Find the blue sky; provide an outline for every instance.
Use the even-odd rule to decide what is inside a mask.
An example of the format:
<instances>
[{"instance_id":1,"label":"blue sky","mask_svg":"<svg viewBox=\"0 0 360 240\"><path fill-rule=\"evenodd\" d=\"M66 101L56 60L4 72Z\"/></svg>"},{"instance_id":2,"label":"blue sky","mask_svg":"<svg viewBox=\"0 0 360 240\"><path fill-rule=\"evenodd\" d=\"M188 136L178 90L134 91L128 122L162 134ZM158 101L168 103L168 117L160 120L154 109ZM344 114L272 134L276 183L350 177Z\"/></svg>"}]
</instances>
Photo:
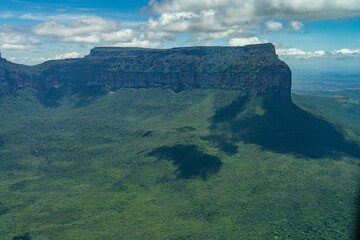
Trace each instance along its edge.
<instances>
[{"instance_id":1,"label":"blue sky","mask_svg":"<svg viewBox=\"0 0 360 240\"><path fill-rule=\"evenodd\" d=\"M183 46L206 45L240 46L248 44L271 42L275 44L279 57L296 68L338 69L358 70L360 66L360 0L194 0L146 0L128 1L104 0L100 1L78 0L2 0L0 7L0 49L2 56L14 62L32 65L48 60L83 56L89 53L90 49L97 46L133 46L157 48L167 48Z\"/></svg>"}]
</instances>

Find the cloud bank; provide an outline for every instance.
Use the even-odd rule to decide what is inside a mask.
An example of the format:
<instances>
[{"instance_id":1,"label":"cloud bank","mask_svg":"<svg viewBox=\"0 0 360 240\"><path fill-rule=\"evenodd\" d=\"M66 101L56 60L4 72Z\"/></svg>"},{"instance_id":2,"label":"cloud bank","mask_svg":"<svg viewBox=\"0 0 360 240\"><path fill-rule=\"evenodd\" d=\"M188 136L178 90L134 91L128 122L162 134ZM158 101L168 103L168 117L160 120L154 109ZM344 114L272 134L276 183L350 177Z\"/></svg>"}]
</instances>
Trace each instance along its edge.
<instances>
[{"instance_id":1,"label":"cloud bank","mask_svg":"<svg viewBox=\"0 0 360 240\"><path fill-rule=\"evenodd\" d=\"M220 40L231 46L242 46L247 44L268 43L267 36L274 32L306 32L306 22L338 19L360 16L360 0L231 0L151 0L142 10L152 14L146 21L132 25L128 23L93 15L75 14L60 14L54 15L8 12L0 13L1 19L15 18L32 21L32 25L28 27L18 27L7 25L0 26L0 50L28 50L41 48L45 45L66 44L80 44L113 46L158 48L163 46L165 42L175 42L190 43L194 45L208 45L215 41ZM358 50L342 49L329 52L320 50L312 52L308 52L295 48L278 48L277 51L280 56L289 58L312 57L357 57L359 54ZM58 55L64 58L66 53L62 54Z\"/></svg>"},{"instance_id":2,"label":"cloud bank","mask_svg":"<svg viewBox=\"0 0 360 240\"><path fill-rule=\"evenodd\" d=\"M238 21L240 15L244 13L247 18L274 18L288 20L292 20L294 19L306 21L312 21L354 17L358 16L360 12L360 7L359 0L303 0L196 0L165 0L159 1L151 0L149 4L148 8L155 13L160 14L171 12L198 12L210 9L216 11L219 16L230 18L233 21ZM239 13L234 15L231 13Z\"/></svg>"},{"instance_id":3,"label":"cloud bank","mask_svg":"<svg viewBox=\"0 0 360 240\"><path fill-rule=\"evenodd\" d=\"M24 50L36 48L39 43L40 45L40 41L38 38L28 34L25 30L18 29L12 26L7 25L3 25L0 29L0 49L11 50Z\"/></svg>"},{"instance_id":4,"label":"cloud bank","mask_svg":"<svg viewBox=\"0 0 360 240\"><path fill-rule=\"evenodd\" d=\"M304 51L300 49L294 48L276 48L276 53L283 58L313 58L326 57L330 57L335 58L333 57L352 58L360 58L360 49L356 49L352 50L350 49L346 49L334 50L330 52L322 50L312 51L314 52L308 51Z\"/></svg>"}]
</instances>

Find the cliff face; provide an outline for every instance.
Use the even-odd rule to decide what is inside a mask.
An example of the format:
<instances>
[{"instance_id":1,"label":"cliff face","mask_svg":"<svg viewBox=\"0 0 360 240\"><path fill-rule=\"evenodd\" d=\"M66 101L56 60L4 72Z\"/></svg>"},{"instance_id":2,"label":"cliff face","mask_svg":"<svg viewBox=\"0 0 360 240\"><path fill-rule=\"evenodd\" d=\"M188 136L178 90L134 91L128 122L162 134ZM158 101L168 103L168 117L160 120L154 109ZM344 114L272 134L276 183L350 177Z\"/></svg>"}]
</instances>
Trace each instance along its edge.
<instances>
[{"instance_id":1,"label":"cliff face","mask_svg":"<svg viewBox=\"0 0 360 240\"><path fill-rule=\"evenodd\" d=\"M14 92L19 89L23 88L27 86L31 86L32 80L31 71L31 67L10 62L3 58L2 59L0 54L0 97L3 97L8 95Z\"/></svg>"},{"instance_id":2,"label":"cliff face","mask_svg":"<svg viewBox=\"0 0 360 240\"><path fill-rule=\"evenodd\" d=\"M225 88L230 87L239 89L247 93L276 93L284 103L291 102L290 92L291 86L291 72L288 66L277 58L273 44L260 44L241 47L198 47L163 49L119 48L94 48L89 55L81 59L74 59L51 61L16 72L12 71L15 76L12 90L22 86L29 86L41 91L48 91L52 88L67 85L77 89L92 85L99 85L110 90L115 90L121 88L149 88L154 87L169 88L179 92L187 89L220 87ZM3 75L2 81L6 80L7 76ZM0 68L6 68L0 64Z\"/></svg>"}]
</instances>

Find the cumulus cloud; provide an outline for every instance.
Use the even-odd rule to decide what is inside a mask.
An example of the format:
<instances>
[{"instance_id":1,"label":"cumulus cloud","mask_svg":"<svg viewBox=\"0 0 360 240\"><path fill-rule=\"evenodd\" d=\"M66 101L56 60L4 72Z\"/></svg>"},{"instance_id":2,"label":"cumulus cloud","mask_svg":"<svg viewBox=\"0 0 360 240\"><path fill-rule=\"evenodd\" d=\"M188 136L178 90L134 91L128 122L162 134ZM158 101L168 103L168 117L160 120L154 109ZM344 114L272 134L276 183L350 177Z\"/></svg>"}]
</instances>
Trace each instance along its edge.
<instances>
[{"instance_id":1,"label":"cumulus cloud","mask_svg":"<svg viewBox=\"0 0 360 240\"><path fill-rule=\"evenodd\" d=\"M174 12L164 13L156 18L150 18L147 23L141 26L138 30L144 34L149 39L155 39L160 40L162 39L175 40L178 33L186 33L191 34L190 41L194 41L198 44L201 42L207 42L213 40L246 36L250 30L256 28L260 24L246 17L246 15L240 13L236 13L239 17L235 23L226 18L221 18L216 11L209 9L211 10L204 10L197 12Z\"/></svg>"},{"instance_id":2,"label":"cumulus cloud","mask_svg":"<svg viewBox=\"0 0 360 240\"><path fill-rule=\"evenodd\" d=\"M154 12L158 13L169 12L193 11L197 11L204 10L208 9L221 8L225 6L233 4L234 0L202 0L198 1L190 0L168 0L158 1L152 0L149 2L149 6Z\"/></svg>"},{"instance_id":3,"label":"cumulus cloud","mask_svg":"<svg viewBox=\"0 0 360 240\"><path fill-rule=\"evenodd\" d=\"M320 0L316 1L312 0L196 0L151 0L146 8L158 15L149 18L147 22L140 23L134 28L123 28L119 22L97 16L85 15L60 14L51 16L43 14L22 14L19 18L42 21L32 29L34 34L38 36L53 38L62 42L120 45L159 46L159 42L166 40L175 41L179 33L190 34L188 41L192 41L198 44L220 39L230 39L229 44L244 44L241 42L260 43L264 41L250 33L254 30L259 30L263 33L285 31L299 31L305 27L302 21L330 19L356 16L360 14L360 0L336 0L330 1Z\"/></svg>"},{"instance_id":4,"label":"cumulus cloud","mask_svg":"<svg viewBox=\"0 0 360 240\"><path fill-rule=\"evenodd\" d=\"M243 46L251 44L267 43L269 41L265 39L260 39L257 37L251 37L249 38L233 38L229 40L229 46Z\"/></svg>"},{"instance_id":5,"label":"cumulus cloud","mask_svg":"<svg viewBox=\"0 0 360 240\"><path fill-rule=\"evenodd\" d=\"M290 31L298 31L305 27L303 23L299 21L290 21L288 24L287 30Z\"/></svg>"},{"instance_id":6,"label":"cumulus cloud","mask_svg":"<svg viewBox=\"0 0 360 240\"><path fill-rule=\"evenodd\" d=\"M171 12L178 12L189 11L193 12L212 9L222 13L239 12L244 12L243 9L253 17L280 18L278 19L291 20L295 19L302 20L318 20L344 18L358 16L360 13L360 4L359 0L316 0L318 1L310 0L196 0L163 0L159 1L151 0L148 7L154 12L159 14ZM227 15L231 18L236 18L236 15ZM232 8L235 11L231 11Z\"/></svg>"},{"instance_id":7,"label":"cumulus cloud","mask_svg":"<svg viewBox=\"0 0 360 240\"><path fill-rule=\"evenodd\" d=\"M280 22L274 21L272 20L265 22L266 28L264 31L265 33L272 32L278 32L282 30L283 28L283 24Z\"/></svg>"},{"instance_id":8,"label":"cumulus cloud","mask_svg":"<svg viewBox=\"0 0 360 240\"><path fill-rule=\"evenodd\" d=\"M140 40L136 38L129 42L125 42L121 43L121 42L114 45L114 46L121 47L135 47L152 48L159 48L161 47L161 43L159 42L155 42L147 40Z\"/></svg>"},{"instance_id":9,"label":"cumulus cloud","mask_svg":"<svg viewBox=\"0 0 360 240\"><path fill-rule=\"evenodd\" d=\"M316 51L312 54L310 55L318 57L326 56L328 54L326 52L322 50L317 50L319 51Z\"/></svg>"},{"instance_id":10,"label":"cumulus cloud","mask_svg":"<svg viewBox=\"0 0 360 240\"><path fill-rule=\"evenodd\" d=\"M253 34L257 32L264 34L282 31L297 32L305 29L306 21L316 21L328 19L355 17L360 15L360 0L233 0L151 0L146 9L156 14L144 22L120 22L92 15L83 15L65 14L47 15L43 13L16 13L18 18L40 22L29 30L22 30L4 25L0 30L0 49L24 49L35 48L41 45L40 40L48 44L67 43L83 43L91 45L125 46L130 47L134 46L156 48L161 47L164 41L181 41L190 42L200 45L207 45L220 39L228 42L229 46L239 46L269 42L263 37ZM283 57L292 57L299 58L316 57L359 56L358 50L344 49L328 52L322 50L310 52L295 48L283 48L277 48L278 54ZM14 13L2 13L0 18L14 17Z\"/></svg>"},{"instance_id":11,"label":"cumulus cloud","mask_svg":"<svg viewBox=\"0 0 360 240\"><path fill-rule=\"evenodd\" d=\"M151 45L147 43L148 39L139 35L139 32L132 29L125 29L121 28L119 23L115 21L99 17L90 17L78 19L67 24L62 24L56 21L47 21L39 24L32 29L34 33L41 36L53 37L63 42L88 43L98 43L118 45L127 43L132 44L137 43L142 46ZM146 42L141 43L142 40Z\"/></svg>"},{"instance_id":12,"label":"cumulus cloud","mask_svg":"<svg viewBox=\"0 0 360 240\"><path fill-rule=\"evenodd\" d=\"M170 39L175 39L175 35L170 32L170 28L162 31L151 25L159 23L152 23L150 19L146 24L142 25L136 29L126 28L122 28L119 22L99 17L91 16L82 17L66 23L61 23L58 21L52 20L43 22L37 25L32 29L34 33L40 36L54 38L62 42L71 43L84 43L101 44L113 46L132 47L144 47L148 48L161 47L161 43L157 41L165 38ZM162 21L167 21L165 16Z\"/></svg>"},{"instance_id":13,"label":"cumulus cloud","mask_svg":"<svg viewBox=\"0 0 360 240\"><path fill-rule=\"evenodd\" d=\"M33 64L38 64L42 62L53 60L67 59L76 58L80 58L84 56L79 53L74 51L73 52L57 54L55 56L51 57L32 57L30 60L28 57L20 58L9 58L10 61L15 61L21 63L27 63L31 62Z\"/></svg>"},{"instance_id":14,"label":"cumulus cloud","mask_svg":"<svg viewBox=\"0 0 360 240\"><path fill-rule=\"evenodd\" d=\"M189 12L163 13L158 19L150 18L145 28L152 31L156 31L158 30L167 32L182 33L188 33L211 32L217 32L227 30L225 26L216 18L216 12L211 10L207 11L202 11L197 13Z\"/></svg>"},{"instance_id":15,"label":"cumulus cloud","mask_svg":"<svg viewBox=\"0 0 360 240\"><path fill-rule=\"evenodd\" d=\"M74 51L73 52L61 54L59 54L54 57L49 59L50 60L65 59L75 58L79 58L83 56L79 53Z\"/></svg>"},{"instance_id":16,"label":"cumulus cloud","mask_svg":"<svg viewBox=\"0 0 360 240\"><path fill-rule=\"evenodd\" d=\"M326 52L322 50L312 51L314 52L308 51L304 51L300 49L294 48L276 48L276 53L280 56L284 58L307 58L326 57L324 56L330 57L331 55L331 53Z\"/></svg>"},{"instance_id":17,"label":"cumulus cloud","mask_svg":"<svg viewBox=\"0 0 360 240\"><path fill-rule=\"evenodd\" d=\"M297 57L295 58L307 57L309 53L302 50L295 48L290 48L284 49L286 48L279 48L281 49L276 49L276 51L277 55L285 57Z\"/></svg>"},{"instance_id":18,"label":"cumulus cloud","mask_svg":"<svg viewBox=\"0 0 360 240\"><path fill-rule=\"evenodd\" d=\"M360 55L360 50L358 49L354 50L343 48L345 49L335 50L331 52L334 55Z\"/></svg>"},{"instance_id":19,"label":"cumulus cloud","mask_svg":"<svg viewBox=\"0 0 360 240\"><path fill-rule=\"evenodd\" d=\"M99 17L93 17L91 18L82 19L74 21L67 25L63 24L59 24L58 22L54 21L49 21L41 23L34 27L33 31L38 35L60 37L58 38L64 39L71 38L75 36L84 37L82 38L90 37L96 34L103 33L111 32L117 29L117 25L115 21L110 20Z\"/></svg>"},{"instance_id":20,"label":"cumulus cloud","mask_svg":"<svg viewBox=\"0 0 360 240\"><path fill-rule=\"evenodd\" d=\"M234 29L230 29L222 31L216 32L203 32L196 35L198 36L192 39L196 41L197 42L204 42L202 41L208 42L214 40L221 39L225 39L233 36L237 36L246 35L241 29L236 29L236 28Z\"/></svg>"},{"instance_id":21,"label":"cumulus cloud","mask_svg":"<svg viewBox=\"0 0 360 240\"><path fill-rule=\"evenodd\" d=\"M9 50L26 50L34 48L36 48L39 43L40 45L40 40L37 38L28 34L27 32L8 25L3 25L5 26L0 27L0 49Z\"/></svg>"},{"instance_id":22,"label":"cumulus cloud","mask_svg":"<svg viewBox=\"0 0 360 240\"><path fill-rule=\"evenodd\" d=\"M318 1L310 0L263 0L255 1L256 3L262 2L261 6L258 7L257 12L260 16L271 16L276 18L292 20L293 19L312 21L329 19L333 19L353 17L360 15L360 0L316 0Z\"/></svg>"},{"instance_id":23,"label":"cumulus cloud","mask_svg":"<svg viewBox=\"0 0 360 240\"><path fill-rule=\"evenodd\" d=\"M323 51L325 50L310 51L306 51L296 48L276 48L276 52L280 57L285 58L312 58L329 57L333 58L338 57L360 57L360 50L358 49L353 50L349 49L344 49L336 50L329 52Z\"/></svg>"},{"instance_id":24,"label":"cumulus cloud","mask_svg":"<svg viewBox=\"0 0 360 240\"><path fill-rule=\"evenodd\" d=\"M262 34L268 34L269 32L290 31L299 31L305 27L302 21L311 21L352 17L360 15L360 0L333 0L331 1L321 0L216 0L153 0L149 2L147 9L159 15L157 17L149 19L148 23L141 29L145 29L149 32L161 32L163 37L168 33L189 33L194 35L192 39L198 41L206 41L227 38L241 38L247 35L252 31L261 29L263 25Z\"/></svg>"}]
</instances>

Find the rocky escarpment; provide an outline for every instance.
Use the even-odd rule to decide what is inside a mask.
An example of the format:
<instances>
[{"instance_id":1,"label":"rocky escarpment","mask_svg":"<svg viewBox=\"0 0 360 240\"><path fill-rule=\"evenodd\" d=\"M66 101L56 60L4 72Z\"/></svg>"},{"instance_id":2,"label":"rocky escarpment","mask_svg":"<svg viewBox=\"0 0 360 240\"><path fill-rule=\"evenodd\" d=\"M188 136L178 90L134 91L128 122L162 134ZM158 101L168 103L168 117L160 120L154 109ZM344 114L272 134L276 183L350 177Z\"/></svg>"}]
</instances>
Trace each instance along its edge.
<instances>
[{"instance_id":1,"label":"rocky escarpment","mask_svg":"<svg viewBox=\"0 0 360 240\"><path fill-rule=\"evenodd\" d=\"M33 67L23 68L13 71L14 66L0 65L3 70L0 74L2 83L7 81L8 76L13 75L11 79L11 87L7 87L9 92L25 86L31 87L41 91L48 91L54 87L69 86L78 89L91 85L98 85L110 90L115 90L121 88L149 88L156 87L173 89L176 93L187 89L206 88L236 88L247 93L276 93L284 103L291 102L290 92L291 86L291 72L288 66L277 57L274 46L270 44L260 44L241 47L196 47L165 49L119 48L94 48L89 55L79 59L73 59L50 61ZM6 89L1 95L6 95ZM4 74L5 67L8 74Z\"/></svg>"},{"instance_id":2,"label":"rocky escarpment","mask_svg":"<svg viewBox=\"0 0 360 240\"><path fill-rule=\"evenodd\" d=\"M3 97L8 95L14 92L19 89L23 88L27 86L31 86L32 82L32 67L27 66L19 64L16 64L8 61L4 58L2 58L0 53L0 97Z\"/></svg>"}]
</instances>

